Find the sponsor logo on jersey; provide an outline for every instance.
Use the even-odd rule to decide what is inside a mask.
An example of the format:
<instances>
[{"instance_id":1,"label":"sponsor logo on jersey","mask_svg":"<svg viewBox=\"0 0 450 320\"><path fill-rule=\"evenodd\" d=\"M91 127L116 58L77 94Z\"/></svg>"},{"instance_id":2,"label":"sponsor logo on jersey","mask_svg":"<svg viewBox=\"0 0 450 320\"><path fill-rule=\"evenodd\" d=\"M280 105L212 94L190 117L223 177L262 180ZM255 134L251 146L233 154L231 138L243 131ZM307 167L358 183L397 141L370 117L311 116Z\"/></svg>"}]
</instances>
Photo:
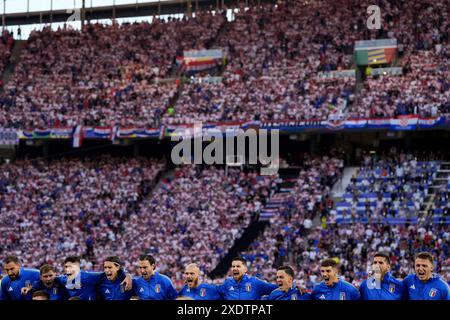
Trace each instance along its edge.
<instances>
[{"instance_id":1,"label":"sponsor logo on jersey","mask_svg":"<svg viewBox=\"0 0 450 320\"><path fill-rule=\"evenodd\" d=\"M110 293L109 289L106 289L105 292L106 294Z\"/></svg>"},{"instance_id":2,"label":"sponsor logo on jersey","mask_svg":"<svg viewBox=\"0 0 450 320\"><path fill-rule=\"evenodd\" d=\"M415 285L414 284L409 287L409 288L415 290Z\"/></svg>"},{"instance_id":3,"label":"sponsor logo on jersey","mask_svg":"<svg viewBox=\"0 0 450 320\"><path fill-rule=\"evenodd\" d=\"M140 292L144 292L144 289L141 287L139 291Z\"/></svg>"},{"instance_id":4,"label":"sponsor logo on jersey","mask_svg":"<svg viewBox=\"0 0 450 320\"><path fill-rule=\"evenodd\" d=\"M8 290L10 292L14 291L12 290L14 289L10 286Z\"/></svg>"},{"instance_id":5,"label":"sponsor logo on jersey","mask_svg":"<svg viewBox=\"0 0 450 320\"><path fill-rule=\"evenodd\" d=\"M234 291L234 287L230 287L229 290L230 291Z\"/></svg>"},{"instance_id":6,"label":"sponsor logo on jersey","mask_svg":"<svg viewBox=\"0 0 450 320\"><path fill-rule=\"evenodd\" d=\"M325 295L323 294L318 298L324 300L325 299Z\"/></svg>"}]
</instances>

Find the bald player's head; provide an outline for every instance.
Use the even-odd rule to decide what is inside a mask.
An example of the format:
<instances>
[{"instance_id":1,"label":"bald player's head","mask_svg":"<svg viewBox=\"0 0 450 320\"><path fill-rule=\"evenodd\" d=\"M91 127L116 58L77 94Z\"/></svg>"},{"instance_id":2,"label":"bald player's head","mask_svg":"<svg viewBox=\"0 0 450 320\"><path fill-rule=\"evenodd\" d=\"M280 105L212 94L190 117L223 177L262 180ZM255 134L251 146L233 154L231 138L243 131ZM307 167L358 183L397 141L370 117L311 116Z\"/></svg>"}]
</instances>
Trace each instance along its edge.
<instances>
[{"instance_id":1,"label":"bald player's head","mask_svg":"<svg viewBox=\"0 0 450 320\"><path fill-rule=\"evenodd\" d=\"M201 282L199 278L201 272L199 268L195 263L190 263L192 264L188 264L185 268L184 277L185 275L185 283L187 284L189 288L196 288Z\"/></svg>"}]
</instances>

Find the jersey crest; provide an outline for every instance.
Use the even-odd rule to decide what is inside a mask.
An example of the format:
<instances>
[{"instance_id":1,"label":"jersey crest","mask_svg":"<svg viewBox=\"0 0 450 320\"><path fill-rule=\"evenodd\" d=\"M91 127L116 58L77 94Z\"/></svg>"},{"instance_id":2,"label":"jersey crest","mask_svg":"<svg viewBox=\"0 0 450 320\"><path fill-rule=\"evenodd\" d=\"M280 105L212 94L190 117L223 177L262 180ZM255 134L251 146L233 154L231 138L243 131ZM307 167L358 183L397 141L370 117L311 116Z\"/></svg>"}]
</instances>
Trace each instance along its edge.
<instances>
[{"instance_id":1,"label":"jersey crest","mask_svg":"<svg viewBox=\"0 0 450 320\"><path fill-rule=\"evenodd\" d=\"M291 295L291 300L298 300L297 293L296 295L295 293Z\"/></svg>"},{"instance_id":2,"label":"jersey crest","mask_svg":"<svg viewBox=\"0 0 450 320\"><path fill-rule=\"evenodd\" d=\"M340 292L339 296L339 300L346 300L346 296L345 292Z\"/></svg>"},{"instance_id":3,"label":"jersey crest","mask_svg":"<svg viewBox=\"0 0 450 320\"><path fill-rule=\"evenodd\" d=\"M251 288L251 284L249 283L247 283L245 287L247 292L250 292L252 287Z\"/></svg>"},{"instance_id":4,"label":"jersey crest","mask_svg":"<svg viewBox=\"0 0 450 320\"><path fill-rule=\"evenodd\" d=\"M206 289L205 288L201 288L200 291L200 295L201 297L205 297L206 295Z\"/></svg>"},{"instance_id":5,"label":"jersey crest","mask_svg":"<svg viewBox=\"0 0 450 320\"><path fill-rule=\"evenodd\" d=\"M437 295L437 289L433 288L432 288L429 293L429 296L433 298Z\"/></svg>"},{"instance_id":6,"label":"jersey crest","mask_svg":"<svg viewBox=\"0 0 450 320\"><path fill-rule=\"evenodd\" d=\"M395 291L395 285L393 284L392 283L389 287L389 291L392 295Z\"/></svg>"},{"instance_id":7,"label":"jersey crest","mask_svg":"<svg viewBox=\"0 0 450 320\"><path fill-rule=\"evenodd\" d=\"M161 288L160 284L156 284L155 287L155 292L159 294L161 292Z\"/></svg>"}]
</instances>

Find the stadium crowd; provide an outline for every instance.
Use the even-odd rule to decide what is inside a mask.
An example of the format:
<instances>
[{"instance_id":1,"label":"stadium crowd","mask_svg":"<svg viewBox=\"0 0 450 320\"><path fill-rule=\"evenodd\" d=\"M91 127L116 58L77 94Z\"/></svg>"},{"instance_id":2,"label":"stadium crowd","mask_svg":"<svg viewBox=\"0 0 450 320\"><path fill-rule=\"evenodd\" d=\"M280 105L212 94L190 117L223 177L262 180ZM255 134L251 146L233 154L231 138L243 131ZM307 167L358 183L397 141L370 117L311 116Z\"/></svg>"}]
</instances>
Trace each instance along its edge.
<instances>
[{"instance_id":1,"label":"stadium crowd","mask_svg":"<svg viewBox=\"0 0 450 320\"><path fill-rule=\"evenodd\" d=\"M163 118L165 124L178 124L192 121L342 119L346 117L387 117L410 114L425 116L435 116L448 113L449 19L446 19L445 1L422 0L411 2L379 1L383 22L380 30L372 31L365 27L367 1L313 1L298 0L242 8L234 14L234 20L226 22L225 11L213 13L207 11L190 18L162 20L156 18L151 22L107 26L98 24L87 24L82 32L68 29L52 31L48 28L31 33L16 71L0 98L0 125L30 128L55 126L90 125L159 126ZM317 73L351 69L354 41L374 38L397 38L403 75L367 79L361 92L355 93L355 78L322 79ZM226 53L227 63L223 73L223 83L217 85L193 84L181 89L175 84L161 84L157 79L168 77L175 72L175 59L186 49L221 48ZM183 95L176 101L179 89ZM348 21L344 27L340 21Z\"/></svg>"},{"instance_id":2,"label":"stadium crowd","mask_svg":"<svg viewBox=\"0 0 450 320\"><path fill-rule=\"evenodd\" d=\"M147 189L165 167L164 162L140 158L127 159L103 156L89 159L64 159L48 162L44 160L20 160L13 163L1 165L0 176L0 235L3 239L0 248L0 253L9 252L21 256L23 263L30 266L38 266L44 263L57 264L66 256L73 254L83 256L87 267L92 266L99 257L94 256L96 249L105 247L107 243L114 242L123 229L125 220L137 209L143 187Z\"/></svg>"},{"instance_id":3,"label":"stadium crowd","mask_svg":"<svg viewBox=\"0 0 450 320\"><path fill-rule=\"evenodd\" d=\"M110 250L128 252L125 266L132 266L132 262L136 260L143 249L152 254L161 261L159 266L162 272L168 275L178 284L182 280L183 267L188 262L194 260L206 274L212 271L250 222L256 217L270 195L271 190L274 186L274 179L270 176L260 176L255 172L245 173L237 169L229 169L227 175L225 170L212 167L201 170L198 166L184 166L175 170L174 176L162 182L159 189L141 203L140 210L129 219L124 225L124 231L111 246ZM103 247L98 249L98 255L104 251Z\"/></svg>"},{"instance_id":4,"label":"stadium crowd","mask_svg":"<svg viewBox=\"0 0 450 320\"><path fill-rule=\"evenodd\" d=\"M0 74L4 75L3 74L7 65L10 63L11 56L14 44L14 39L12 35L6 30L3 30L2 34L0 38ZM0 78L0 88L4 87L3 86L3 82Z\"/></svg>"},{"instance_id":5,"label":"stadium crowd","mask_svg":"<svg viewBox=\"0 0 450 320\"><path fill-rule=\"evenodd\" d=\"M67 28L52 31L48 26L41 31L32 32L26 44L21 59L11 80L5 87L5 93L0 96L2 108L0 115L0 125L24 128L37 128L57 126L72 126L76 124L91 125L114 125L150 127L159 126L161 116L173 101L177 91L177 83L162 84L157 80L169 75L177 54L184 49L200 49L205 47L216 35L225 18L221 15L213 15L207 12L199 15L194 19L173 20L167 21L156 19L151 23L121 24L113 23L113 25L87 24L81 32Z\"/></svg>"}]
</instances>

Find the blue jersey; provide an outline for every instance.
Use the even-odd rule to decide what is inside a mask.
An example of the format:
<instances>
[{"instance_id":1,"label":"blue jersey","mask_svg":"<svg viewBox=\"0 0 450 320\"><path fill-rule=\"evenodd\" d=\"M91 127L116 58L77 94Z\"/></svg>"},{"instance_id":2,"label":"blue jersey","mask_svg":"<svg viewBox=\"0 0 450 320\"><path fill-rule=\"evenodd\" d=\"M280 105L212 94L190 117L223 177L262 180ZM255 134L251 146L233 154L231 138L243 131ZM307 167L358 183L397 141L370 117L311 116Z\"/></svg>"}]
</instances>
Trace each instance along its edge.
<instances>
[{"instance_id":1,"label":"blue jersey","mask_svg":"<svg viewBox=\"0 0 450 320\"><path fill-rule=\"evenodd\" d=\"M301 293L296 286L293 286L292 288L288 290L288 292L283 291L278 288L273 291L270 294L267 299L268 300L311 300L311 295L308 293L301 294Z\"/></svg>"},{"instance_id":2,"label":"blue jersey","mask_svg":"<svg viewBox=\"0 0 450 320\"><path fill-rule=\"evenodd\" d=\"M122 277L118 275L115 281L111 281L107 279L100 283L98 290L98 297L103 300L129 300L133 294L133 290L125 291L125 285L121 285L125 277L123 275Z\"/></svg>"},{"instance_id":3,"label":"blue jersey","mask_svg":"<svg viewBox=\"0 0 450 320\"><path fill-rule=\"evenodd\" d=\"M60 276L59 278L61 282L66 288L70 297L78 296L81 300L96 300L97 293L97 289L100 284L107 279L105 274L102 272L92 272L80 271L76 278L68 282L67 276Z\"/></svg>"},{"instance_id":4,"label":"blue jersey","mask_svg":"<svg viewBox=\"0 0 450 320\"><path fill-rule=\"evenodd\" d=\"M67 290L59 278L56 278L52 286L50 287L45 286L44 283L40 280L34 283L33 285L32 292L39 291L44 291L48 293L49 295L49 300L67 300L69 297Z\"/></svg>"},{"instance_id":5,"label":"blue jersey","mask_svg":"<svg viewBox=\"0 0 450 320\"><path fill-rule=\"evenodd\" d=\"M214 285L210 284L202 283L195 288L190 288L186 285L183 287L179 293L180 298L181 297L189 297L195 300L221 300L222 298L220 294L219 295L218 287Z\"/></svg>"},{"instance_id":6,"label":"blue jersey","mask_svg":"<svg viewBox=\"0 0 450 320\"><path fill-rule=\"evenodd\" d=\"M133 279L133 288L136 296L137 296L142 300L173 300L177 298L178 294L171 281L167 276L155 272L148 281L142 277L138 277Z\"/></svg>"},{"instance_id":7,"label":"blue jersey","mask_svg":"<svg viewBox=\"0 0 450 320\"><path fill-rule=\"evenodd\" d=\"M439 275L435 274L431 277L428 281L424 282L419 279L416 274L411 274L406 277L403 282L405 286L406 295L408 300L450 300L450 291L449 286Z\"/></svg>"},{"instance_id":8,"label":"blue jersey","mask_svg":"<svg viewBox=\"0 0 450 320\"><path fill-rule=\"evenodd\" d=\"M359 288L362 300L404 300L404 286L403 282L399 280L394 277L388 272L378 286L375 278L370 278L362 282Z\"/></svg>"},{"instance_id":9,"label":"blue jersey","mask_svg":"<svg viewBox=\"0 0 450 320\"><path fill-rule=\"evenodd\" d=\"M4 277L1 282L0 300L31 300L32 295L30 291L27 295L21 295L21 289L30 285L31 285L40 279L40 274L39 270L34 269L22 268L21 266L17 280L11 280L9 276Z\"/></svg>"},{"instance_id":10,"label":"blue jersey","mask_svg":"<svg viewBox=\"0 0 450 320\"><path fill-rule=\"evenodd\" d=\"M343 280L339 280L338 282L333 284L331 287L327 286L323 281L315 287L312 292L311 296L312 300L360 300L360 294L358 290L351 284Z\"/></svg>"},{"instance_id":11,"label":"blue jersey","mask_svg":"<svg viewBox=\"0 0 450 320\"><path fill-rule=\"evenodd\" d=\"M262 296L271 294L270 293L278 287L277 285L269 283L252 276L244 275L239 283L231 277L229 277L225 280L223 284L218 287L220 293L224 300L261 300Z\"/></svg>"}]
</instances>

